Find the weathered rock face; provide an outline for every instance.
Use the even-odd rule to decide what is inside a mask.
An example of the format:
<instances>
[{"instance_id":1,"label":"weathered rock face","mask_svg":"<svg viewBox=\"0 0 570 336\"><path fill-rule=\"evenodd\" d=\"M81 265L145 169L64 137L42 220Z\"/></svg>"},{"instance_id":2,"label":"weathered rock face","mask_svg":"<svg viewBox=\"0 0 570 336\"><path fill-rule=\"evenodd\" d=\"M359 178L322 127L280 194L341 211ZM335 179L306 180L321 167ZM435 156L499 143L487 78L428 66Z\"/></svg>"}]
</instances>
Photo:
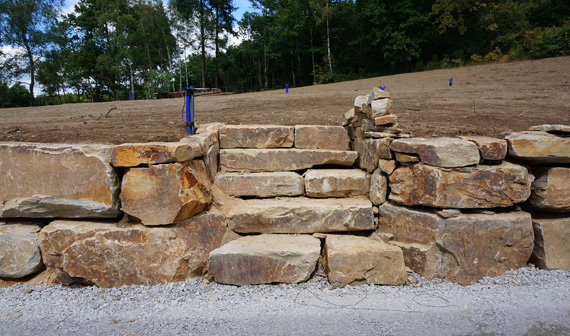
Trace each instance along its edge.
<instances>
[{"instance_id":1,"label":"weathered rock face","mask_svg":"<svg viewBox=\"0 0 570 336\"><path fill-rule=\"evenodd\" d=\"M189 277L202 275L206 270L209 253L219 246L226 231L223 216L215 213L208 213L194 217L169 228L151 228L140 225L123 227L110 223L62 221L55 221L42 230L40 236L40 245L47 268L59 272L56 281L67 284L79 281L94 284L101 287L118 287L124 285L152 285L184 280Z\"/></svg>"},{"instance_id":2,"label":"weathered rock face","mask_svg":"<svg viewBox=\"0 0 570 336\"><path fill-rule=\"evenodd\" d=\"M123 144L113 147L111 158L111 164L116 167L135 167L142 164L149 165L155 164L188 161L201 156L205 156L204 148L197 142L188 142L168 143L165 142L161 143L135 143Z\"/></svg>"},{"instance_id":3,"label":"weathered rock face","mask_svg":"<svg viewBox=\"0 0 570 336\"><path fill-rule=\"evenodd\" d=\"M533 215L533 223L535 238L535 245L533 255L530 261L542 269L551 269L570 270L570 216L552 215L548 216L544 215Z\"/></svg>"},{"instance_id":4,"label":"weathered rock face","mask_svg":"<svg viewBox=\"0 0 570 336\"><path fill-rule=\"evenodd\" d=\"M74 145L23 143L0 143L0 217L57 218L106 218L117 217L120 213L118 204L119 180L109 162L112 146L102 145Z\"/></svg>"},{"instance_id":5,"label":"weathered rock face","mask_svg":"<svg viewBox=\"0 0 570 336\"><path fill-rule=\"evenodd\" d=\"M388 124L395 123L397 122L398 118L396 115L392 114L388 114L374 119L374 124L377 125L384 125Z\"/></svg>"},{"instance_id":6,"label":"weathered rock face","mask_svg":"<svg viewBox=\"0 0 570 336\"><path fill-rule=\"evenodd\" d=\"M378 205L384 203L387 197L387 192L388 180L386 176L380 172L380 169L377 169L371 176L369 196L370 199L374 205Z\"/></svg>"},{"instance_id":7,"label":"weathered rock face","mask_svg":"<svg viewBox=\"0 0 570 336\"><path fill-rule=\"evenodd\" d=\"M478 164L480 160L479 152L476 145L472 142L456 138L437 138L431 139L415 138L409 139L398 139L393 141L391 145L391 149L396 152L405 153L418 154L422 162L429 165L448 168L461 167Z\"/></svg>"},{"instance_id":8,"label":"weathered rock face","mask_svg":"<svg viewBox=\"0 0 570 336\"><path fill-rule=\"evenodd\" d=\"M270 171L292 171L306 169L318 165L332 164L346 166L352 166L357 156L357 152L347 151L319 150L301 149L225 149L220 151L220 165L222 172L241 171L259 172Z\"/></svg>"},{"instance_id":9,"label":"weathered rock face","mask_svg":"<svg viewBox=\"0 0 570 336\"><path fill-rule=\"evenodd\" d=\"M390 160L380 159L378 163L378 168L384 173L388 175L391 175L394 170L396 169L396 161L394 160Z\"/></svg>"},{"instance_id":10,"label":"weathered rock face","mask_svg":"<svg viewBox=\"0 0 570 336\"><path fill-rule=\"evenodd\" d=\"M216 282L235 285L265 284L277 282L290 283L299 283L307 280L315 269L320 255L320 241L316 238L309 236L272 235L263 234L258 236L249 236L232 241L210 253L209 268L209 275L213 277Z\"/></svg>"},{"instance_id":11,"label":"weathered rock face","mask_svg":"<svg viewBox=\"0 0 570 336\"><path fill-rule=\"evenodd\" d=\"M385 98L387 99L380 99L374 100L370 103L372 112L371 113L371 117L374 118L383 116L391 113L392 111L393 101L389 98Z\"/></svg>"},{"instance_id":12,"label":"weathered rock face","mask_svg":"<svg viewBox=\"0 0 570 336\"><path fill-rule=\"evenodd\" d=\"M292 172L270 172L266 173L221 173L216 176L215 185L219 187L221 191L231 196L244 197L266 197L289 196L299 196L304 194L304 184L303 179L299 174Z\"/></svg>"},{"instance_id":13,"label":"weathered rock face","mask_svg":"<svg viewBox=\"0 0 570 336\"><path fill-rule=\"evenodd\" d=\"M211 185L206 173L206 169L203 161L195 160L182 164L178 163L153 166L146 168L132 168L123 176L121 196L122 208L126 213L140 219L144 225L166 225L182 221L203 210L212 202Z\"/></svg>"},{"instance_id":14,"label":"weathered rock face","mask_svg":"<svg viewBox=\"0 0 570 336\"><path fill-rule=\"evenodd\" d=\"M488 166L483 164L475 167L470 167L451 169L437 168L420 163L407 167L398 167L390 177L390 191L389 199L404 205L423 205L444 208L483 208L506 207L526 200L530 195L530 187L534 178L525 167L504 161L499 165Z\"/></svg>"},{"instance_id":15,"label":"weathered rock face","mask_svg":"<svg viewBox=\"0 0 570 336\"><path fill-rule=\"evenodd\" d=\"M533 169L535 176L535 180L532 184L532 193L528 201L529 205L533 208L545 211L564 212L570 212L570 168L558 167L541 167Z\"/></svg>"},{"instance_id":16,"label":"weathered rock face","mask_svg":"<svg viewBox=\"0 0 570 336\"><path fill-rule=\"evenodd\" d=\"M32 274L38 271L42 268L43 264L39 247L38 237L41 227L38 225L6 224L0 226L0 277L5 278L21 278Z\"/></svg>"},{"instance_id":17,"label":"weathered rock face","mask_svg":"<svg viewBox=\"0 0 570 336\"><path fill-rule=\"evenodd\" d=\"M570 125L556 124L546 124L542 125L539 125L530 127L528 131L540 131L552 133L557 134L557 133L566 134L570 134Z\"/></svg>"},{"instance_id":18,"label":"weathered rock face","mask_svg":"<svg viewBox=\"0 0 570 336\"><path fill-rule=\"evenodd\" d=\"M519 211L488 214L461 214L448 218L441 217L430 211L396 206L386 203L379 207L380 213L378 231L394 235L392 243L402 248L407 266L428 279L441 278L467 285L486 276L497 276L508 270L525 266L533 250L533 237L531 214Z\"/></svg>"},{"instance_id":19,"label":"weathered rock face","mask_svg":"<svg viewBox=\"0 0 570 336\"><path fill-rule=\"evenodd\" d=\"M337 287L343 287L347 285L377 284L384 285L401 285L405 283L407 277L402 250L398 247L363 237L343 235L327 235L324 250L324 257L323 262L326 274L331 285Z\"/></svg>"},{"instance_id":20,"label":"weathered rock face","mask_svg":"<svg viewBox=\"0 0 570 336\"><path fill-rule=\"evenodd\" d=\"M317 126L297 125L295 128L295 147L303 149L316 149L339 150L350 150L350 139L346 130L340 126Z\"/></svg>"},{"instance_id":21,"label":"weathered rock face","mask_svg":"<svg viewBox=\"0 0 570 336\"><path fill-rule=\"evenodd\" d=\"M269 148L292 147L294 142L294 130L293 126L277 126L255 125L237 125L233 126L224 126L220 128L219 133L220 147L225 149L228 148Z\"/></svg>"},{"instance_id":22,"label":"weathered rock face","mask_svg":"<svg viewBox=\"0 0 570 336\"><path fill-rule=\"evenodd\" d=\"M203 159L207 170L210 181L213 181L215 176L218 171L219 165L219 157L220 145L218 139L218 132L216 126L212 125L206 129L216 129L211 131L205 131L190 138L195 138L199 141L203 143L205 155Z\"/></svg>"},{"instance_id":23,"label":"weathered rock face","mask_svg":"<svg viewBox=\"0 0 570 336\"><path fill-rule=\"evenodd\" d=\"M505 137L508 143L508 155L517 159L532 163L570 163L570 138L566 137L560 137L549 133L536 131L529 131L525 132L520 132L512 133Z\"/></svg>"},{"instance_id":24,"label":"weathered rock face","mask_svg":"<svg viewBox=\"0 0 570 336\"><path fill-rule=\"evenodd\" d=\"M356 138L354 141L354 150L358 152L358 161L359 167L371 173L377 168L379 159L392 159L392 154L390 150L390 145L393 139L392 138L374 139L364 139Z\"/></svg>"},{"instance_id":25,"label":"weathered rock face","mask_svg":"<svg viewBox=\"0 0 570 336\"><path fill-rule=\"evenodd\" d=\"M367 195L370 187L370 183L369 179L364 171L356 169L322 169L320 170L309 170L304 174L306 195L310 197L349 197L363 195Z\"/></svg>"},{"instance_id":26,"label":"weathered rock face","mask_svg":"<svg viewBox=\"0 0 570 336\"><path fill-rule=\"evenodd\" d=\"M228 227L237 233L304 233L349 231L370 230L374 228L374 222L371 202L366 198L334 199L310 199L303 197L299 198L291 198L264 200L251 199L243 201L229 209L226 215Z\"/></svg>"},{"instance_id":27,"label":"weathered rock face","mask_svg":"<svg viewBox=\"0 0 570 336\"><path fill-rule=\"evenodd\" d=\"M507 152L507 144L506 140L498 139L490 137L478 136L460 136L462 139L473 142L477 147L479 151L482 160L499 161L505 159Z\"/></svg>"}]
</instances>

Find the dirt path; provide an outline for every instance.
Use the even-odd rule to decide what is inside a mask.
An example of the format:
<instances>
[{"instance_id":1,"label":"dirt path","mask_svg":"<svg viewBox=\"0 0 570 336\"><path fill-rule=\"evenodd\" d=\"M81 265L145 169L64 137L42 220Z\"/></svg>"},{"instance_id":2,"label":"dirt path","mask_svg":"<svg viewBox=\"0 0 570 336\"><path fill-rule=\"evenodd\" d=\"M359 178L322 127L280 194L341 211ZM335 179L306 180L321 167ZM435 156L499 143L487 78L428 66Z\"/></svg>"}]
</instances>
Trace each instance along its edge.
<instances>
[{"instance_id":1,"label":"dirt path","mask_svg":"<svg viewBox=\"0 0 570 336\"><path fill-rule=\"evenodd\" d=\"M286 125L305 124L341 125L343 113L350 109L356 96L368 93L372 87L383 84L391 91L394 102L394 113L398 115L402 124L408 127L414 136L432 136L474 134L501 137L505 132L525 130L532 125L551 123L570 123L570 56L543 60L492 64L381 77L355 81L290 89L288 94L281 90L242 94L196 97L196 123L223 122L229 124L282 124ZM182 120L183 98L174 99L75 104L30 108L0 109L0 141L69 142L104 143L118 144L128 142L175 141L186 135ZM447 85L450 77L454 78L452 88Z\"/></svg>"}]
</instances>

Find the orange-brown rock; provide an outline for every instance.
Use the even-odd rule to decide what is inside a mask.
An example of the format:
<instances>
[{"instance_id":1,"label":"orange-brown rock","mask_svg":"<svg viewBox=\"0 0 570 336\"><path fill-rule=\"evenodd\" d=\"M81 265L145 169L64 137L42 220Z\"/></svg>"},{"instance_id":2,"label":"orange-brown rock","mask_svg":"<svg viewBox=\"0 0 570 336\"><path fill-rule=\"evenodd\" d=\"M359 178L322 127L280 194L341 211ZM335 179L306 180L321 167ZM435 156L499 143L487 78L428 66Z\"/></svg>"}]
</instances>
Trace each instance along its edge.
<instances>
[{"instance_id":1,"label":"orange-brown rock","mask_svg":"<svg viewBox=\"0 0 570 336\"><path fill-rule=\"evenodd\" d=\"M402 250L398 247L364 237L345 235L327 235L325 242L323 264L326 273L330 284L335 287L341 287L367 284L390 285L396 286L404 284L407 278Z\"/></svg>"},{"instance_id":2,"label":"orange-brown rock","mask_svg":"<svg viewBox=\"0 0 570 336\"><path fill-rule=\"evenodd\" d=\"M542 269L550 269L570 270L570 216L566 215L557 215L533 214L533 223L535 238L535 246L531 262Z\"/></svg>"},{"instance_id":3,"label":"orange-brown rock","mask_svg":"<svg viewBox=\"0 0 570 336\"><path fill-rule=\"evenodd\" d=\"M393 139L392 138L372 139L362 139L358 138L353 140L354 150L358 152L358 164L360 168L364 169L370 173L374 171L378 166L379 159L392 159L392 154L390 150L390 145Z\"/></svg>"},{"instance_id":4,"label":"orange-brown rock","mask_svg":"<svg viewBox=\"0 0 570 336\"><path fill-rule=\"evenodd\" d=\"M392 114L388 114L388 115L381 116L374 119L374 124L378 126L381 125L383 125L395 123L397 122L398 118L396 115Z\"/></svg>"},{"instance_id":5,"label":"orange-brown rock","mask_svg":"<svg viewBox=\"0 0 570 336\"><path fill-rule=\"evenodd\" d=\"M30 275L40 270L43 266L38 240L39 232L41 228L39 225L27 224L4 224L0 226L0 277L16 279Z\"/></svg>"},{"instance_id":6,"label":"orange-brown rock","mask_svg":"<svg viewBox=\"0 0 570 336\"><path fill-rule=\"evenodd\" d=\"M431 139L417 138L399 139L393 141L390 147L395 152L419 155L421 162L433 166L450 168L461 167L478 164L480 160L479 152L476 145L472 142L456 138L435 138Z\"/></svg>"},{"instance_id":7,"label":"orange-brown rock","mask_svg":"<svg viewBox=\"0 0 570 336\"><path fill-rule=\"evenodd\" d=\"M525 132L518 132L509 134L505 138L508 143L508 155L516 159L532 163L570 163L570 138L566 137L562 137L545 132L537 131L529 131Z\"/></svg>"},{"instance_id":8,"label":"orange-brown rock","mask_svg":"<svg viewBox=\"0 0 570 336\"><path fill-rule=\"evenodd\" d=\"M289 198L265 199L261 200L251 199L239 202L226 211L228 227L237 233L301 233L334 232L370 230L374 228L372 205L369 199L364 197L359 198L339 199L332 198L326 199L311 199L303 197Z\"/></svg>"},{"instance_id":9,"label":"orange-brown rock","mask_svg":"<svg viewBox=\"0 0 570 336\"><path fill-rule=\"evenodd\" d=\"M114 223L92 222L55 221L40 232L40 244L46 267L56 273L55 282L66 284L77 282L86 282L102 287L119 287L125 285L152 285L184 280L190 277L203 275L207 268L209 253L220 245L226 230L223 216L213 212L197 216L168 228L151 228L140 225L131 225L122 227Z\"/></svg>"},{"instance_id":10,"label":"orange-brown rock","mask_svg":"<svg viewBox=\"0 0 570 336\"><path fill-rule=\"evenodd\" d=\"M543 211L564 212L570 212L570 168L562 167L538 167L533 169L536 178L532 184L532 192L528 202L532 208Z\"/></svg>"},{"instance_id":11,"label":"orange-brown rock","mask_svg":"<svg viewBox=\"0 0 570 336\"><path fill-rule=\"evenodd\" d=\"M390 192L389 199L397 203L407 205L422 205L443 208L483 208L506 207L525 201L530 195L530 187L534 178L525 167L504 161L499 165L480 165L473 167L467 167L451 169L440 168L419 163L408 167L399 167L390 176L389 180Z\"/></svg>"},{"instance_id":12,"label":"orange-brown rock","mask_svg":"<svg viewBox=\"0 0 570 336\"><path fill-rule=\"evenodd\" d=\"M135 167L141 165L149 165L156 164L188 161L205 155L204 148L197 142L190 142L185 142L140 143L131 143L123 144L113 147L111 158L111 164L116 167Z\"/></svg>"},{"instance_id":13,"label":"orange-brown rock","mask_svg":"<svg viewBox=\"0 0 570 336\"><path fill-rule=\"evenodd\" d=\"M294 143L294 130L293 126L256 125L228 125L220 128L219 133L220 147L225 149L238 148L269 148L292 147Z\"/></svg>"},{"instance_id":14,"label":"orange-brown rock","mask_svg":"<svg viewBox=\"0 0 570 336\"><path fill-rule=\"evenodd\" d=\"M292 172L267 172L265 173L221 173L216 176L215 180L215 184L220 190L229 195L239 197L263 197L294 196L304 195L304 184L303 179L299 174Z\"/></svg>"},{"instance_id":15,"label":"orange-brown rock","mask_svg":"<svg viewBox=\"0 0 570 336\"><path fill-rule=\"evenodd\" d=\"M119 179L109 163L112 146L104 145L79 145L22 143L0 143L0 217L59 218L102 218L117 217L120 213L119 208Z\"/></svg>"},{"instance_id":16,"label":"orange-brown rock","mask_svg":"<svg viewBox=\"0 0 570 336\"><path fill-rule=\"evenodd\" d=\"M305 149L224 149L220 151L220 166L222 172L237 172L292 171L300 170L310 168L317 165L323 165L328 164L333 165L352 166L357 157L357 153L352 151L323 150Z\"/></svg>"},{"instance_id":17,"label":"orange-brown rock","mask_svg":"<svg viewBox=\"0 0 570 336\"><path fill-rule=\"evenodd\" d=\"M506 140L498 139L490 137L478 136L460 136L462 139L473 142L477 146L482 160L499 161L505 159L507 152L507 144Z\"/></svg>"},{"instance_id":18,"label":"orange-brown rock","mask_svg":"<svg viewBox=\"0 0 570 336\"><path fill-rule=\"evenodd\" d=\"M285 283L299 283L307 280L315 269L320 255L320 240L310 236L297 236L264 234L257 236L249 236L234 240L210 253L209 268L208 274L213 277L216 282L235 285L265 284L278 282Z\"/></svg>"},{"instance_id":19,"label":"orange-brown rock","mask_svg":"<svg viewBox=\"0 0 570 336\"><path fill-rule=\"evenodd\" d=\"M525 267L533 249L533 239L532 220L530 214L521 211L499 212L487 214L475 213L461 213L448 219L421 208L407 208L386 203L379 207L379 217L378 232L394 235L390 243L402 248L407 266L428 279L440 278L466 285L488 276L497 276L508 270Z\"/></svg>"},{"instance_id":20,"label":"orange-brown rock","mask_svg":"<svg viewBox=\"0 0 570 336\"><path fill-rule=\"evenodd\" d=\"M121 195L120 195L123 211L132 216L141 220L144 225L167 225L187 219L205 209L212 201L211 184L206 174L206 169L203 161L195 160L183 164L177 163L162 165L151 166L147 168L130 168L123 178Z\"/></svg>"},{"instance_id":21,"label":"orange-brown rock","mask_svg":"<svg viewBox=\"0 0 570 336\"><path fill-rule=\"evenodd\" d=\"M297 125L295 128L295 148L308 149L346 150L350 150L350 139L346 130L340 126L321 126Z\"/></svg>"},{"instance_id":22,"label":"orange-brown rock","mask_svg":"<svg viewBox=\"0 0 570 336\"><path fill-rule=\"evenodd\" d=\"M307 171L304 176L305 184L305 192L307 196L323 198L328 197L350 197L362 195L367 195L370 187L370 180L364 171L357 169L313 169Z\"/></svg>"}]
</instances>

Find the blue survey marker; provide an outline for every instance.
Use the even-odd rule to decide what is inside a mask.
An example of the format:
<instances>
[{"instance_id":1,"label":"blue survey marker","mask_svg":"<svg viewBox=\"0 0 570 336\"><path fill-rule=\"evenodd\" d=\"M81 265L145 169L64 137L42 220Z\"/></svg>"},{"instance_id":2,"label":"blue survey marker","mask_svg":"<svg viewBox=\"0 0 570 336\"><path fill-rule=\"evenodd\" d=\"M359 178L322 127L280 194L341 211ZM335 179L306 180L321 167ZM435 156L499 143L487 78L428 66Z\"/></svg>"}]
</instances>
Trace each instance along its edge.
<instances>
[{"instance_id":1,"label":"blue survey marker","mask_svg":"<svg viewBox=\"0 0 570 336\"><path fill-rule=\"evenodd\" d=\"M194 90L191 88L187 88L186 91L186 125L187 131L190 135L194 134L195 129L194 118Z\"/></svg>"}]
</instances>

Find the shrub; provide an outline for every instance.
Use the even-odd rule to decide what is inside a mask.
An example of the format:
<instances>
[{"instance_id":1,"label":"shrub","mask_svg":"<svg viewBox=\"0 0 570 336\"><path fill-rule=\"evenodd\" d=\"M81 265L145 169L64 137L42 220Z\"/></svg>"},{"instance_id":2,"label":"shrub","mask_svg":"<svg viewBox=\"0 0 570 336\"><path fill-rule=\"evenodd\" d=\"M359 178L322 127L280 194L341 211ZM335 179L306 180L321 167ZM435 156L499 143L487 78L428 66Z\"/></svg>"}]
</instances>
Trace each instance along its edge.
<instances>
[{"instance_id":1,"label":"shrub","mask_svg":"<svg viewBox=\"0 0 570 336\"><path fill-rule=\"evenodd\" d=\"M526 38L530 40L530 48L531 56L538 59L547 57L566 56L570 55L570 19L563 26L540 29L536 29L528 33Z\"/></svg>"}]
</instances>

